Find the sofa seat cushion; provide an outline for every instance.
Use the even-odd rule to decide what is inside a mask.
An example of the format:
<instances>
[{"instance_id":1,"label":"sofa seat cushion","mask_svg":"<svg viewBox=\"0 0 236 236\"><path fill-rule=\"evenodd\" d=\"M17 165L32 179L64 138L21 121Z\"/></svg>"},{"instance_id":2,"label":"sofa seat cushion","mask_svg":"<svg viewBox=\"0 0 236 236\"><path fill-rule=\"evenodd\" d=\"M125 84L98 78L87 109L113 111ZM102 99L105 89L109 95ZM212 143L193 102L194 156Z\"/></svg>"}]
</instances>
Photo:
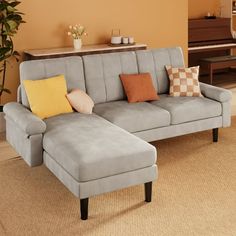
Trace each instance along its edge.
<instances>
[{"instance_id":1,"label":"sofa seat cushion","mask_svg":"<svg viewBox=\"0 0 236 236\"><path fill-rule=\"evenodd\" d=\"M94 114L89 115L78 113L72 113L49 118L45 120L47 127L43 140L43 145L44 151L50 155L57 163L75 179L80 182L83 182L123 173L151 166L156 163L156 149L151 145L146 142L114 125L102 118Z\"/></svg>"},{"instance_id":2,"label":"sofa seat cushion","mask_svg":"<svg viewBox=\"0 0 236 236\"><path fill-rule=\"evenodd\" d=\"M149 103L145 102L135 103L129 103L126 101L116 101L114 102L104 103L95 105L94 110L95 113L111 122L116 125L132 133L151 129L170 125L170 116L169 112L159 107L154 106Z\"/></svg>"},{"instance_id":3,"label":"sofa seat cushion","mask_svg":"<svg viewBox=\"0 0 236 236\"><path fill-rule=\"evenodd\" d=\"M167 110L171 115L171 124L178 124L188 122L220 116L222 114L222 110L221 103L204 97L171 97L165 94L164 96L164 94L160 96L160 100L151 102L151 104L152 104Z\"/></svg>"}]
</instances>

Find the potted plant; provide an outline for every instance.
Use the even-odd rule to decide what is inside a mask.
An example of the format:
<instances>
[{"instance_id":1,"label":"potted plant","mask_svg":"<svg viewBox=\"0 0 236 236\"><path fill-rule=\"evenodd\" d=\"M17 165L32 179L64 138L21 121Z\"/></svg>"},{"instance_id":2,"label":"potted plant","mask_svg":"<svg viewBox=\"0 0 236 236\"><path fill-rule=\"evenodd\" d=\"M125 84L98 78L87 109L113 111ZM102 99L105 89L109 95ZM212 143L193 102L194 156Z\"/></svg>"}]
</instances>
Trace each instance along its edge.
<instances>
[{"instance_id":1,"label":"potted plant","mask_svg":"<svg viewBox=\"0 0 236 236\"><path fill-rule=\"evenodd\" d=\"M10 90L5 87L7 67L9 63L9 59L13 57L18 61L19 57L19 53L18 52L14 50L14 46L12 38L17 33L19 25L24 22L22 18L23 13L19 12L16 8L16 6L20 4L20 2L15 0L0 0L0 55L0 124L1 126L1 120L3 120L3 116L2 112L3 110L3 106L1 98L3 93L10 93ZM1 131L1 127L0 126L0 131Z\"/></svg>"},{"instance_id":2,"label":"potted plant","mask_svg":"<svg viewBox=\"0 0 236 236\"><path fill-rule=\"evenodd\" d=\"M74 49L81 49L82 45L82 39L81 39L83 35L87 36L87 31L86 33L85 27L79 24L78 26L77 24L73 26L71 25L69 26L69 30L68 35L72 37L73 39Z\"/></svg>"}]
</instances>

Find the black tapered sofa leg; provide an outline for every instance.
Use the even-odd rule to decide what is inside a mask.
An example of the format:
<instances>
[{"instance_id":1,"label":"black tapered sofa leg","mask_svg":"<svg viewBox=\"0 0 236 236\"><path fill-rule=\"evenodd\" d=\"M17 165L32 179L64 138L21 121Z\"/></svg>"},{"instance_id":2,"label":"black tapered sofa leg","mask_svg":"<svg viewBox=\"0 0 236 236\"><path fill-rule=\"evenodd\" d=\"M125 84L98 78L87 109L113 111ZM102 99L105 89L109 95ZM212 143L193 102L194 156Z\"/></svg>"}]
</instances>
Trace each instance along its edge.
<instances>
[{"instance_id":1,"label":"black tapered sofa leg","mask_svg":"<svg viewBox=\"0 0 236 236\"><path fill-rule=\"evenodd\" d=\"M152 182L147 182L149 183L145 183L145 201L147 202L151 202L152 198Z\"/></svg>"},{"instance_id":2,"label":"black tapered sofa leg","mask_svg":"<svg viewBox=\"0 0 236 236\"><path fill-rule=\"evenodd\" d=\"M218 128L214 128L216 129L213 129L212 134L213 132L213 142L218 142Z\"/></svg>"},{"instance_id":3,"label":"black tapered sofa leg","mask_svg":"<svg viewBox=\"0 0 236 236\"><path fill-rule=\"evenodd\" d=\"M81 219L83 220L87 220L88 218L88 208L89 198L84 198L86 199L80 199L80 205Z\"/></svg>"}]
</instances>

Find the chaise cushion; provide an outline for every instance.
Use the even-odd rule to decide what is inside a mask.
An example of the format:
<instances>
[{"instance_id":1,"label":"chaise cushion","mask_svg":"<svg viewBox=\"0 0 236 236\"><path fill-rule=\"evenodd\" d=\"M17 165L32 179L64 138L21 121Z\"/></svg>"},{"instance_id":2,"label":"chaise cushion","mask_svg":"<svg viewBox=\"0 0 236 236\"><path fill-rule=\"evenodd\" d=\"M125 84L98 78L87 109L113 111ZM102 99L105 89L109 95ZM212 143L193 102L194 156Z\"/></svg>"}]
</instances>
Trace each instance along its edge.
<instances>
[{"instance_id":1,"label":"chaise cushion","mask_svg":"<svg viewBox=\"0 0 236 236\"><path fill-rule=\"evenodd\" d=\"M156 149L151 145L100 117L94 114L89 115L77 113L68 114L57 116L46 119L47 129L44 136L43 143L44 151L50 155L55 161L75 179L80 182L93 180L127 172L152 166L156 161Z\"/></svg>"},{"instance_id":2,"label":"chaise cushion","mask_svg":"<svg viewBox=\"0 0 236 236\"><path fill-rule=\"evenodd\" d=\"M100 104L95 105L94 110L95 113L111 122L116 125L132 133L151 129L170 125L170 116L169 112L159 107L154 106L149 103L145 102L135 103L129 103L126 101L115 101L117 102L112 102Z\"/></svg>"},{"instance_id":3,"label":"chaise cushion","mask_svg":"<svg viewBox=\"0 0 236 236\"><path fill-rule=\"evenodd\" d=\"M171 124L177 124L194 121L197 120L210 118L219 116L222 114L222 110L221 103L204 97L171 97L167 95L161 95L159 101L154 101L150 103L152 104L167 110L170 114L171 116Z\"/></svg>"}]
</instances>

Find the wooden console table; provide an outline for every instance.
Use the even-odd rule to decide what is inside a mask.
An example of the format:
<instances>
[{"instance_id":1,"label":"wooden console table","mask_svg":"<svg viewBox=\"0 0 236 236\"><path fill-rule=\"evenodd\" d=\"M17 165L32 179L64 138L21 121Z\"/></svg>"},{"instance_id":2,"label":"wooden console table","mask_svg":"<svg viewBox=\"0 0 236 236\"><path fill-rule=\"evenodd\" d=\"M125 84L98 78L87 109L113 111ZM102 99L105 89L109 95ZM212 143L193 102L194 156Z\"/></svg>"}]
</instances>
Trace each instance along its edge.
<instances>
[{"instance_id":1,"label":"wooden console table","mask_svg":"<svg viewBox=\"0 0 236 236\"><path fill-rule=\"evenodd\" d=\"M130 51L143 50L147 49L147 45L145 44L124 45L116 46L110 46L106 44L100 44L96 45L90 45L84 46L80 49L78 50L73 49L75 48L68 47L62 48L42 49L25 50L24 53L24 60L30 60L41 59L54 58L70 56L80 56L92 54L110 53L115 52Z\"/></svg>"},{"instance_id":2,"label":"wooden console table","mask_svg":"<svg viewBox=\"0 0 236 236\"><path fill-rule=\"evenodd\" d=\"M219 69L224 69L229 68L235 66L236 66L236 56L229 55L227 56L213 57L209 58L205 58L201 60L201 66L209 71L210 77L210 84L214 83L213 82L213 74L214 70Z\"/></svg>"}]
</instances>

